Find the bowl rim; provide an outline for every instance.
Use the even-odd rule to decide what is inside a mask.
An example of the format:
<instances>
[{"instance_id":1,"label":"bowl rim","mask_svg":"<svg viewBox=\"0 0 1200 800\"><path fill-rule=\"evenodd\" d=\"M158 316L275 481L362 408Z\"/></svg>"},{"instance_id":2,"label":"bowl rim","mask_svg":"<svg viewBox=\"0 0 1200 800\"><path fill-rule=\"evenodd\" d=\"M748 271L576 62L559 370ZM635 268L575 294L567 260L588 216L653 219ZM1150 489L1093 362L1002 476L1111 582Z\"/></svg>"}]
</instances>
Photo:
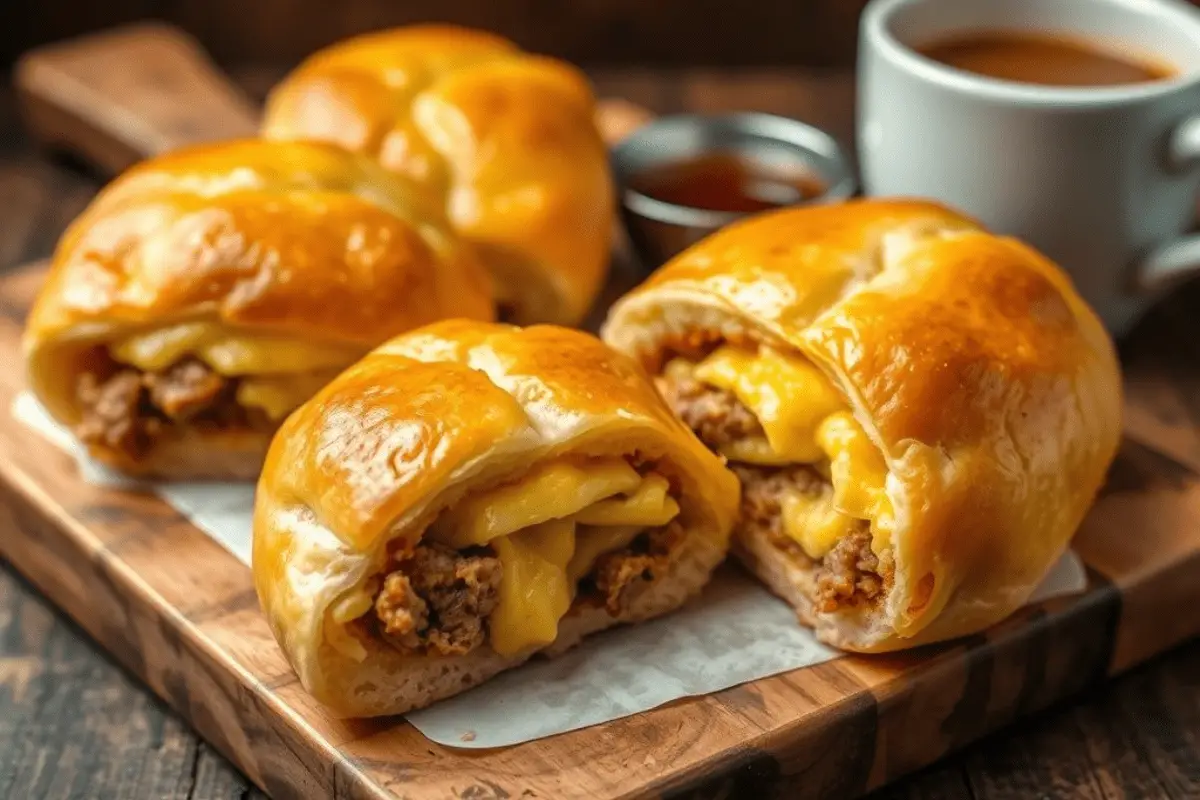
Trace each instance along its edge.
<instances>
[{"instance_id":1,"label":"bowl rim","mask_svg":"<svg viewBox=\"0 0 1200 800\"><path fill-rule=\"evenodd\" d=\"M695 228L718 228L758 212L722 211L698 208L657 199L630 187L628 183L636 171L650 164L666 162L685 153L697 152L692 148L664 148L655 145L666 139L680 141L679 134L684 132L772 141L784 144L804 154L806 161L825 185L823 193L802 202L780 207L787 208L845 200L853 196L857 189L857 183L843 149L834 137L819 127L796 119L760 112L728 112L713 114L697 112L668 115L658 118L636 130L613 148L611 156L613 171L620 185L621 202L626 211L656 222ZM737 149L735 144L723 149Z\"/></svg>"}]
</instances>

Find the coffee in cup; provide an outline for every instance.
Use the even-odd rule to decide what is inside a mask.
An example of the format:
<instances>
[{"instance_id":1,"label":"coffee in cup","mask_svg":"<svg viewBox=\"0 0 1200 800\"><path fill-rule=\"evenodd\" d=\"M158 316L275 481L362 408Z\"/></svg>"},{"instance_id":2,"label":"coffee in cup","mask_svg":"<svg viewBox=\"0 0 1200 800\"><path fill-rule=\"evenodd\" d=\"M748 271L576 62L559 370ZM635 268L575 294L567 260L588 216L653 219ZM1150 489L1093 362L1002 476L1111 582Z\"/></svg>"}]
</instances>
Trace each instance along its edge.
<instances>
[{"instance_id":1,"label":"coffee in cup","mask_svg":"<svg viewBox=\"0 0 1200 800\"><path fill-rule=\"evenodd\" d=\"M974 31L939 39L915 48L925 57L957 69L996 79L1052 86L1109 86L1133 84L1166 79L1177 73L1172 66L1142 54L1127 53L1087 40L1052 34L1002 31Z\"/></svg>"}]
</instances>

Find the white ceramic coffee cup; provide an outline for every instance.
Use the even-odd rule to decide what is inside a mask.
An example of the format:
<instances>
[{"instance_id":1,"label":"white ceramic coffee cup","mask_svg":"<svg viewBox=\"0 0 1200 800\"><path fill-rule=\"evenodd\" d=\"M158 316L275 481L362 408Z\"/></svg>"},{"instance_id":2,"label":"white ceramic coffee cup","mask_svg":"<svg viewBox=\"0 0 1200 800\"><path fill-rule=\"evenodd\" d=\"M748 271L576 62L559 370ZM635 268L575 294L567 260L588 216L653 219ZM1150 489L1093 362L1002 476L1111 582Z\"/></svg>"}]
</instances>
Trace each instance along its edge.
<instances>
[{"instance_id":1,"label":"white ceramic coffee cup","mask_svg":"<svg viewBox=\"0 0 1200 800\"><path fill-rule=\"evenodd\" d=\"M869 196L928 196L963 210L998 232L1021 237L1062 265L1114 333L1124 333L1165 289L1189 275L1200 274L1200 235L1191 235L1200 180L1200 10L1173 0L872 0L861 22L859 78L858 143L864 189ZM1057 32L1174 66L1178 75L1167 80L1118 86L1075 88L1014 83L963 72L926 58L912 49L955 34L980 30Z\"/></svg>"}]
</instances>

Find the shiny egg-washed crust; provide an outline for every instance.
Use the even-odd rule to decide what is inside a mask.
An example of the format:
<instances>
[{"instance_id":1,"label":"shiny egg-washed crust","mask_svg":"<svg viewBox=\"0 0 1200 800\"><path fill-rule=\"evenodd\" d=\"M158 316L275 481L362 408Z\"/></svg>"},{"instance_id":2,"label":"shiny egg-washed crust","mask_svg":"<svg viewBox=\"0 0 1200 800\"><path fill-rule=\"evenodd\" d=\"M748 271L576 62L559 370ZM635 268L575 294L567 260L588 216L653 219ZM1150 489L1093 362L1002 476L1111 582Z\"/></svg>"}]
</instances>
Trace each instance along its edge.
<instances>
[{"instance_id":1,"label":"shiny egg-washed crust","mask_svg":"<svg viewBox=\"0 0 1200 800\"><path fill-rule=\"evenodd\" d=\"M435 516L471 492L514 480L548 458L616 455L647 460L676 487L686 538L673 568L618 617L580 600L560 623L558 639L546 651L558 653L592 631L665 613L698 592L725 553L738 502L737 479L673 416L639 367L586 333L551 326L519 327L451 320L394 338L341 375L286 421L271 446L256 494L253 571L260 600L274 634L307 690L341 716L397 714L462 691L531 656L502 657L485 645L465 657L407 656L368 635L359 638L367 654L361 662L328 645L326 611L382 570L388 548L416 543Z\"/></svg>"},{"instance_id":2,"label":"shiny egg-washed crust","mask_svg":"<svg viewBox=\"0 0 1200 800\"><path fill-rule=\"evenodd\" d=\"M595 122L595 100L583 73L564 62L524 53L511 42L488 33L440 25L419 25L357 37L315 53L270 93L262 133L271 139L313 139L333 142L374 157L387 169L409 176L438 199L455 228L475 245L495 277L499 300L510 309L512 322L580 323L601 288L609 261L614 218L614 196L605 149Z\"/></svg>"},{"instance_id":3,"label":"shiny egg-washed crust","mask_svg":"<svg viewBox=\"0 0 1200 800\"><path fill-rule=\"evenodd\" d=\"M470 247L462 243L443 219L442 209L419 189L383 170L368 159L324 143L274 143L251 140L208 145L179 151L136 165L103 190L60 240L46 281L31 312L23 339L32 389L56 419L71 425L79 420L73 387L91 349L125 336L191 320L215 323L240 333L282 335L314 344L346 344L349 363L372 347L406 330L446 317L493 318L489 278Z\"/></svg>"},{"instance_id":4,"label":"shiny egg-washed crust","mask_svg":"<svg viewBox=\"0 0 1200 800\"><path fill-rule=\"evenodd\" d=\"M681 254L614 306L602 333L608 343L656 370L665 352L682 343L748 337L795 349L815 362L844 393L855 416L885 456L889 470L886 492L896 513L891 542L896 566L894 586L877 610L814 614L804 584L811 585L813 566L793 564L752 532L735 533L735 550L772 589L792 602L825 641L856 652L893 650L976 632L1020 608L1062 552L1094 499L1119 442L1121 406L1120 373L1111 340L1060 269L1021 242L992 235L971 220L928 202L896 200L859 202L776 212L733 225Z\"/></svg>"}]
</instances>

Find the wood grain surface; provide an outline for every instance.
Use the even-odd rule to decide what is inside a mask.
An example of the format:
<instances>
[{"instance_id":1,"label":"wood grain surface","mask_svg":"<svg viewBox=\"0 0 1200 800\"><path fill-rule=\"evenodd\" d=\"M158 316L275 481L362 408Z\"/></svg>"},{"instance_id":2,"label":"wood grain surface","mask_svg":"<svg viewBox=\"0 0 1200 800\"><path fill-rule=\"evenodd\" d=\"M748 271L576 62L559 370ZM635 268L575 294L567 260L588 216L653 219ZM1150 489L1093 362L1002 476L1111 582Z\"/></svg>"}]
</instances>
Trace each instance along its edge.
<instances>
[{"instance_id":1,"label":"wood grain surface","mask_svg":"<svg viewBox=\"0 0 1200 800\"><path fill-rule=\"evenodd\" d=\"M144 24L105 32L85 39L59 43L26 54L17 64L14 77L28 129L35 130L51 145L78 148L87 160L114 174L144 157L203 141L255 136L258 126L258 109L210 60L197 42L179 29L159 24Z\"/></svg>"},{"instance_id":2,"label":"wood grain surface","mask_svg":"<svg viewBox=\"0 0 1200 800\"><path fill-rule=\"evenodd\" d=\"M0 425L0 543L22 570L117 656L274 796L446 796L495 797L591 795L628 796L641 789L691 796L849 796L913 769L990 729L1072 693L1092 691L1092 703L971 751L957 762L887 791L889 797L1194 796L1200 793L1198 647L1123 680L1114 693L1096 688L1108 669L1125 669L1200 629L1194 590L1200 532L1196 476L1197 383L1194 327L1200 292L1185 289L1140 329L1124 347L1131 401L1140 410L1106 496L1081 535L1081 551L1096 569L1090 594L1026 612L985 636L916 654L882 659L851 659L660 709L646 715L532 745L474 755L438 748L401 723L332 723L298 690L258 616L244 567L153 499L98 490L78 483L66 459L8 421ZM132 685L127 674L85 650L79 630L44 608L25 584L7 576L0 585L0 796L241 796L245 787ZM813 79L801 74L729 79L636 71L600 76L602 83L660 110L722 103L828 119L835 132L850 129L846 76ZM54 238L95 187L26 153L11 128L11 110L0 105L0 135L7 155L0 164L0 265L47 253ZM0 287L0 404L21 384L11 347L35 277L25 276Z\"/></svg>"}]
</instances>

